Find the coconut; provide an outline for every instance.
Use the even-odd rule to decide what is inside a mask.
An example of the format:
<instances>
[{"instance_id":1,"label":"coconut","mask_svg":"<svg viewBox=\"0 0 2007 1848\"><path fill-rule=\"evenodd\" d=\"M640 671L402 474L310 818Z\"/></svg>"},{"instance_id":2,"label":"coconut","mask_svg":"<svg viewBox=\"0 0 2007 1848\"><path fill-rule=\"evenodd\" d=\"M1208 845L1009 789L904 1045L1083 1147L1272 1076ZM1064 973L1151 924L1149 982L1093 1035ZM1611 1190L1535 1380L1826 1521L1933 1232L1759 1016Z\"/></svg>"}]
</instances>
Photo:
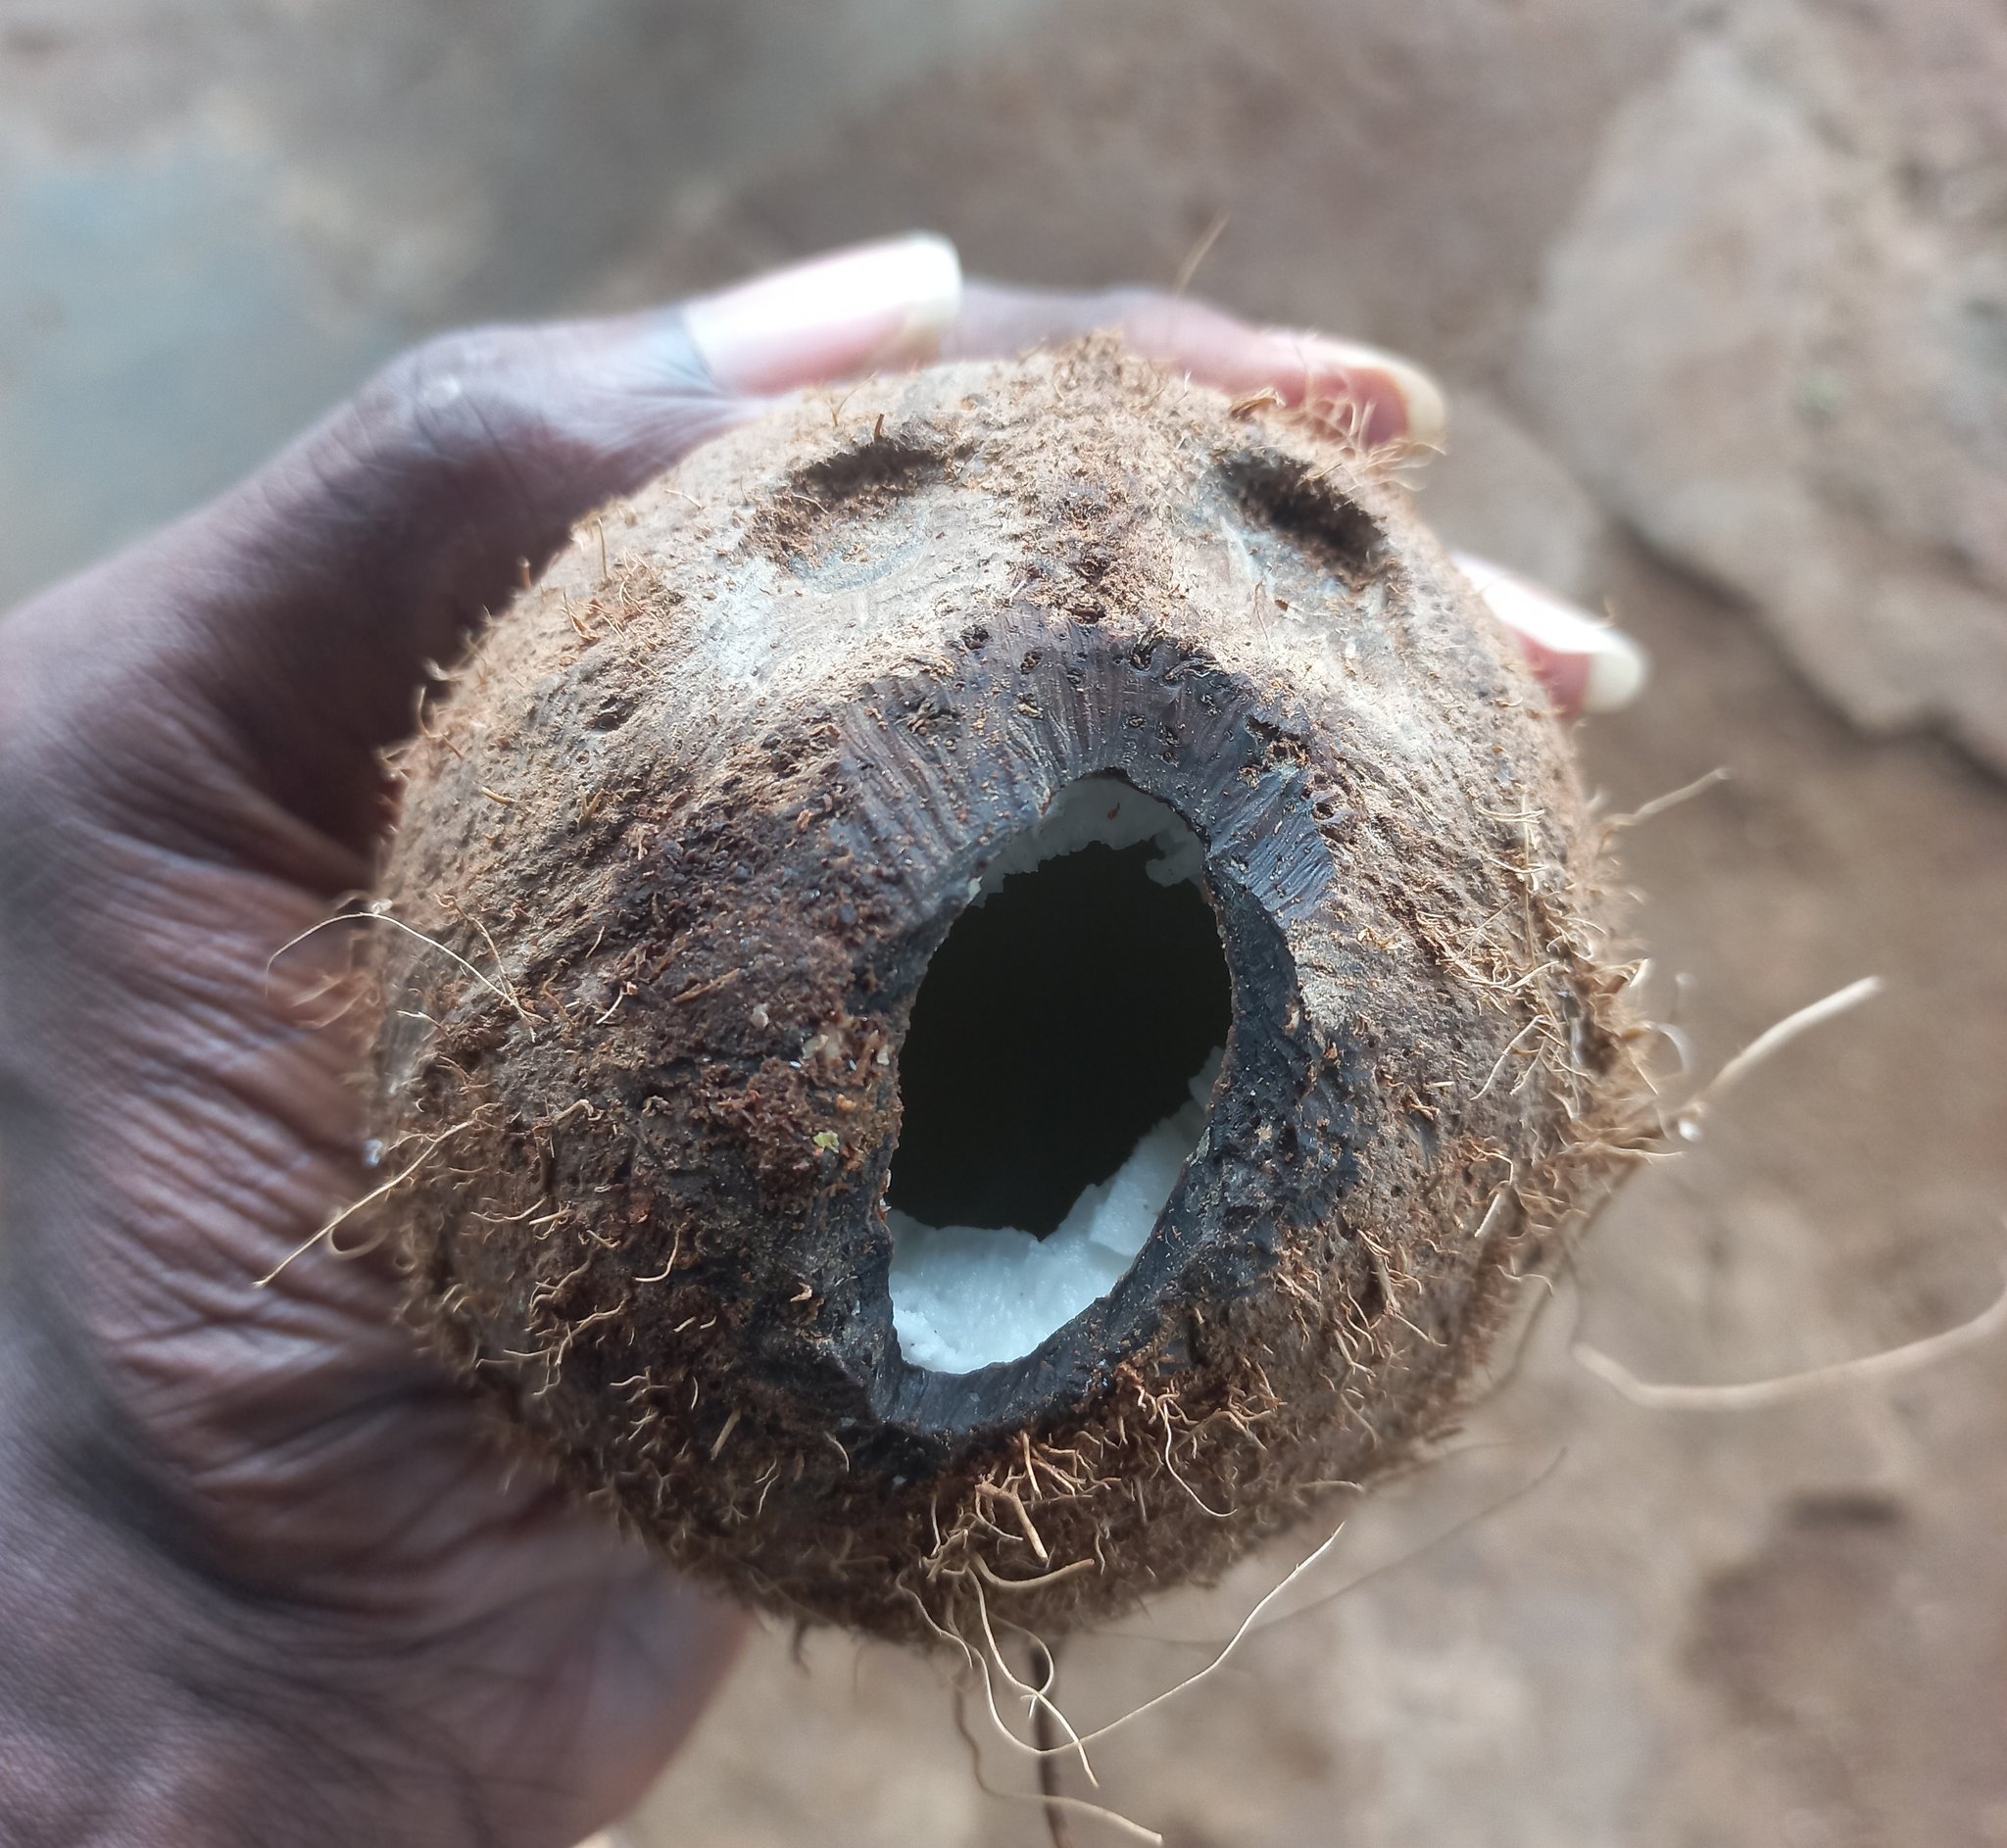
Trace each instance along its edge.
<instances>
[{"instance_id":1,"label":"coconut","mask_svg":"<svg viewBox=\"0 0 2007 1848\"><path fill-rule=\"evenodd\" d=\"M1364 1482L1439 1435L1465 1397L1527 1268L1554 1250L1640 1140L1633 1032L1595 912L1597 834L1541 691L1382 467L1316 419L1175 380L1104 339L1010 365L955 365L789 404L596 518L470 652L403 758L403 816L384 869L383 1021L375 1064L389 1231L416 1321L502 1408L514 1441L689 1569L760 1605L901 1637L971 1634L987 1610L1050 1634L1222 1568L1338 1483Z\"/></svg>"}]
</instances>

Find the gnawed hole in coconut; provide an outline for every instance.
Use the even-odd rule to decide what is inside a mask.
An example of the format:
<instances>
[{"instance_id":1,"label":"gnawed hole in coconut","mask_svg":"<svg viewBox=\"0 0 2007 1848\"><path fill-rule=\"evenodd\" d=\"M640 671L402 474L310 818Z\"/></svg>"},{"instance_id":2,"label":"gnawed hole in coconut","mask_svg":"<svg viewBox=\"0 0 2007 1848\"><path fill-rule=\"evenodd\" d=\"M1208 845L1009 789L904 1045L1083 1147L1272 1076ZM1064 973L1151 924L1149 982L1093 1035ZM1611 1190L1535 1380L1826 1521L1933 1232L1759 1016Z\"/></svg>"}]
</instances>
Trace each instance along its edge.
<instances>
[{"instance_id":1,"label":"gnawed hole in coconut","mask_svg":"<svg viewBox=\"0 0 2007 1848\"><path fill-rule=\"evenodd\" d=\"M1202 844L1171 810L1113 777L1092 777L1064 789L1036 827L1003 845L927 970L901 1056L903 1122L888 1191L893 1322L906 1361L937 1372L961 1373L1023 1356L1115 1285L1135 1261L1199 1141L1231 1016L1227 963L1202 884Z\"/></svg>"}]
</instances>

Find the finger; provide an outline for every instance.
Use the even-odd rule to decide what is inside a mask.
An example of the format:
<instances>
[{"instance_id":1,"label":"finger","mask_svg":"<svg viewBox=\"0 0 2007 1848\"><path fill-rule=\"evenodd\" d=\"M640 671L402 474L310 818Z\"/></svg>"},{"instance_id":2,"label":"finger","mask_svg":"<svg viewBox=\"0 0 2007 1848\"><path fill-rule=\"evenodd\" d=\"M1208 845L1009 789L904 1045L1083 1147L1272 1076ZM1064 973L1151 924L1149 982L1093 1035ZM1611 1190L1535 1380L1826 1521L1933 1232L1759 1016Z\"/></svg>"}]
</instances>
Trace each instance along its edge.
<instances>
[{"instance_id":1,"label":"finger","mask_svg":"<svg viewBox=\"0 0 2007 1848\"><path fill-rule=\"evenodd\" d=\"M1455 560L1480 593L1493 614L1512 632L1562 717L1615 711L1632 704L1648 679L1648 661L1641 649L1627 636L1515 573L1468 554L1456 554Z\"/></svg>"},{"instance_id":2,"label":"finger","mask_svg":"<svg viewBox=\"0 0 2007 1848\"><path fill-rule=\"evenodd\" d=\"M1445 429L1444 400L1434 380L1412 363L1373 347L1309 332L1252 325L1204 303L1156 291L1125 289L1094 293L1063 293L970 283L964 291L962 313L944 344L944 358L1002 356L1115 326L1133 349L1202 383L1240 397L1270 390L1286 408L1307 408L1368 447L1398 441L1423 451L1442 447Z\"/></svg>"},{"instance_id":3,"label":"finger","mask_svg":"<svg viewBox=\"0 0 2007 1848\"><path fill-rule=\"evenodd\" d=\"M345 851L336 886L349 883L385 811L375 750L407 734L427 663L450 659L465 633L564 542L572 522L759 408L759 395L928 355L959 305L959 269L950 245L927 237L862 247L675 309L554 327L486 329L445 337L408 355L247 483L168 532L15 615L5 642L37 668L52 729L72 734L76 763L118 757L124 789L152 791L178 827L202 825L189 756L191 734L230 760L231 775Z\"/></svg>"}]
</instances>

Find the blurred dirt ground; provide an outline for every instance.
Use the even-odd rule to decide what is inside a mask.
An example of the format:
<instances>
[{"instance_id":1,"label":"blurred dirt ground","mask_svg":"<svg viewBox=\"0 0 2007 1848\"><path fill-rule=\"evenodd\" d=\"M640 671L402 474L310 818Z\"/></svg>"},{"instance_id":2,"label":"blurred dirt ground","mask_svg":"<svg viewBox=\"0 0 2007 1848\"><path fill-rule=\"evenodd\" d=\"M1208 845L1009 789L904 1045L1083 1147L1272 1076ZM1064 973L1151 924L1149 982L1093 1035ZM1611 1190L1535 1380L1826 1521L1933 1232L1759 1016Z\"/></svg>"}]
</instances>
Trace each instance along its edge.
<instances>
[{"instance_id":1,"label":"blurred dirt ground","mask_svg":"<svg viewBox=\"0 0 2007 1848\"><path fill-rule=\"evenodd\" d=\"M1615 608L1654 653L1656 684L1637 711L1584 728L1589 773L1620 812L1724 764L1733 780L1631 832L1624 855L1658 999L1709 1070L1780 1016L1866 973L1886 978L1882 998L1793 1045L1730 1097L1696 1149L1635 1182L1559 1285L1515 1375L1436 1467L1371 1496L1298 1603L1363 1583L1253 1638L1227 1672L1112 1738L1097 1757L1101 1798L1188 1848L1479 1847L1953 1848L2007 1839L2007 1347L1746 1413L1674 1414L1627 1404L1569 1357L1576 1333L1653 1380L1741 1381L1871 1352L1961 1322L1994 1295L2007 1241L2007 791L1930 735L1869 742L1820 704L1751 611L1646 551L1564 463L1566 367L1524 364L1552 246L1591 183L1606 125L1710 11L1629 0L1426 0L1398 9L1336 0L792 4L389 5L388 0L0 0L0 554L15 592L218 485L400 342L449 318L646 301L840 238L925 222L958 237L972 267L1041 281L1167 280L1216 216L1228 223L1198 286L1254 314L1337 327L1419 352L1450 380L1458 424L1424 503L1448 535ZM763 1631L686 1753L625 1831L637 1847L1041 1843L1029 1763L990 1746L979 1789L939 1666L837 1637ZM1222 1586L1064 1652L1069 1711L1098 1723L1195 1670L1216 1640L1319 1534L1305 1534ZM1596 375L1625 365L1623 319L1600 326Z\"/></svg>"}]
</instances>

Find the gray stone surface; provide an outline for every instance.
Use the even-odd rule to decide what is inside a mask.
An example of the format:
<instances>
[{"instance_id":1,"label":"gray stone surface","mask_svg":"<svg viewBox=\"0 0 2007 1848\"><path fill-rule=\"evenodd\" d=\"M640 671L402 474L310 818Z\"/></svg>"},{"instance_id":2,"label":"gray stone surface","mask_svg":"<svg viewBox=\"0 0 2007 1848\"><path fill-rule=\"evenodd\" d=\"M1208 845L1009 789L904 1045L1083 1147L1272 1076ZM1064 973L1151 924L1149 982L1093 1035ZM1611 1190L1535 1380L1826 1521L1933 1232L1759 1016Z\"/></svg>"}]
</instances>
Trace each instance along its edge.
<instances>
[{"instance_id":1,"label":"gray stone surface","mask_svg":"<svg viewBox=\"0 0 2007 1848\"><path fill-rule=\"evenodd\" d=\"M2007 769L2007 13L1983 0L1753 0L1696 20L1666 70L1628 101L1603 137L1593 176L1546 258L1542 297L1526 323L1519 402L1605 503L1669 557L1739 595L1770 620L1811 680L1854 720L1877 731L1938 724L1998 769Z\"/></svg>"}]
</instances>

